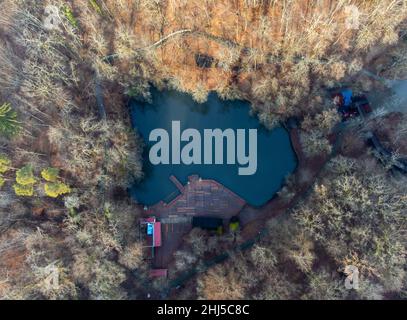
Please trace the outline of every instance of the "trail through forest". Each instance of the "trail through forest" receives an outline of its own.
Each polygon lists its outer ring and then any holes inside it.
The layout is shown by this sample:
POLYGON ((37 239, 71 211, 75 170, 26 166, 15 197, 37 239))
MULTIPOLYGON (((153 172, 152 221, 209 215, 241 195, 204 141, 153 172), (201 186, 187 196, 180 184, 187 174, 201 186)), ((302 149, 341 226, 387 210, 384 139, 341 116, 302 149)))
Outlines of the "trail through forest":
POLYGON ((382 108, 389 112, 397 112, 395 111, 403 112, 407 112, 407 79, 387 79, 379 76, 363 68, 362 73, 384 84, 389 90, 389 92, 385 91, 372 92, 368 94, 369 101, 375 109, 382 108))

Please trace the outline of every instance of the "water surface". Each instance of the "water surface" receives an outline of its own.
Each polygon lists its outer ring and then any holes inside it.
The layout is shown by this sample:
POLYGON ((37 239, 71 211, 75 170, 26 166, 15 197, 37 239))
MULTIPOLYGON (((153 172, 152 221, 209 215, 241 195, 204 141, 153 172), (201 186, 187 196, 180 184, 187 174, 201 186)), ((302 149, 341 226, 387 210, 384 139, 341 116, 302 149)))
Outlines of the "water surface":
MULTIPOLYGON (((281 187, 285 177, 296 169, 297 161, 291 144, 288 132, 283 127, 278 127, 271 131, 264 128, 255 117, 250 116, 249 102, 236 100, 232 101, 226 101, 222 100, 212 93, 205 104, 197 104, 189 95, 173 91, 164 91, 152 90, 153 104, 146 104, 134 101, 130 105, 132 124, 142 136, 146 144, 144 155, 144 166, 145 178, 140 183, 133 185, 130 191, 133 197, 140 203, 147 205, 152 205, 162 200, 168 202, 180 193, 169 179, 172 174, 183 184, 187 183, 188 176, 196 174, 205 179, 214 179, 236 193, 250 204, 256 206, 260 206, 269 200, 281 187), (181 121, 181 129, 194 128, 201 132, 202 138, 204 129, 258 129, 258 137, 257 172, 250 176, 238 176, 238 170, 239 164, 233 165, 224 164, 220 165, 161 165, 153 166, 148 159, 149 150, 154 143, 148 141, 149 135, 152 130, 158 128, 166 129, 171 136, 172 121, 181 121)), ((248 142, 248 131, 246 130, 246 147, 248 142)), ((181 143, 181 147, 187 143, 181 143)))

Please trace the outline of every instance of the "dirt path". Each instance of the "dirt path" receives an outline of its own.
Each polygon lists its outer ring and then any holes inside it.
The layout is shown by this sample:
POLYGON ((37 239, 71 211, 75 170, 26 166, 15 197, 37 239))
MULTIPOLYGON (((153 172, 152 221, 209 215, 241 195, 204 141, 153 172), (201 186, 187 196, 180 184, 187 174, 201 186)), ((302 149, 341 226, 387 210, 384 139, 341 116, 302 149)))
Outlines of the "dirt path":
POLYGON ((377 91, 371 92, 367 94, 369 101, 374 109, 385 108, 386 111, 392 112, 396 112, 398 111, 403 112, 407 112, 407 79, 387 79, 379 76, 363 68, 362 73, 380 82, 386 86, 389 90, 381 91, 377 91))
POLYGON ((291 200, 287 201, 280 197, 273 198, 261 208, 245 207, 241 213, 242 223, 245 227, 242 231, 242 235, 245 240, 258 234, 260 229, 264 228, 264 221, 268 220, 286 212, 295 206, 312 188, 318 176, 328 162, 336 155, 342 140, 343 134, 347 127, 345 123, 339 123, 334 130, 333 143, 332 151, 329 155, 306 158, 303 152, 300 141, 299 133, 298 129, 291 129, 290 134, 293 146, 298 158, 298 166, 295 172, 295 181, 297 181, 297 188, 295 196, 291 200), (306 171, 309 179, 302 179, 301 175, 306 171))

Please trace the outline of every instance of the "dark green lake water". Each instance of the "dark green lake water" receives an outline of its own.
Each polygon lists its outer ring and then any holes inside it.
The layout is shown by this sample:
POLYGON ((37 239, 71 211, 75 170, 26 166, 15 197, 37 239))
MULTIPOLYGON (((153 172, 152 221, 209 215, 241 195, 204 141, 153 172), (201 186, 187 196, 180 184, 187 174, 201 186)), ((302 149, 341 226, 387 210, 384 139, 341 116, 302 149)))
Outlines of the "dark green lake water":
MULTIPOLYGON (((297 165, 297 160, 291 144, 288 132, 282 127, 278 127, 271 131, 264 128, 255 117, 249 115, 249 103, 242 101, 224 101, 218 98, 216 94, 210 94, 207 102, 203 104, 195 103, 190 95, 172 91, 161 91, 153 90, 153 104, 145 104, 133 101, 130 106, 132 124, 142 136, 146 144, 144 155, 144 167, 145 177, 143 181, 132 186, 130 190, 132 196, 140 203, 147 205, 152 205, 162 200, 168 202, 179 194, 175 186, 169 179, 172 174, 184 185, 187 181, 188 176, 196 174, 205 179, 214 179, 237 194, 253 206, 260 206, 272 198, 281 187, 285 177, 294 171, 297 165), (232 165, 225 164, 199 165, 151 165, 148 156, 150 148, 155 142, 148 142, 150 132, 157 128, 165 128, 171 136, 172 121, 181 121, 181 130, 193 128, 203 133, 204 129, 258 129, 257 171, 254 175, 242 176, 238 174, 238 164, 232 165)), ((181 143, 181 147, 187 143, 181 143)))

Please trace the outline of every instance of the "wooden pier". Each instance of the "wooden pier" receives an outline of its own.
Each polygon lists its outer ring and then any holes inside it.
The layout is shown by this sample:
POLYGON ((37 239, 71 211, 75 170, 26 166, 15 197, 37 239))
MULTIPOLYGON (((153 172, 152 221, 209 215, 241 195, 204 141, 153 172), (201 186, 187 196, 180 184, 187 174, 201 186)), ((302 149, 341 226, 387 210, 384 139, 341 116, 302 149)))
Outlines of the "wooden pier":
POLYGON ((174 175, 171 175, 169 179, 174 183, 178 190, 182 193, 184 192, 184 187, 174 175))
POLYGON ((180 192, 178 196, 168 203, 162 201, 148 208, 145 213, 149 216, 153 216, 159 219, 162 224, 162 246, 156 249, 154 261, 154 268, 166 268, 174 253, 182 243, 182 239, 184 235, 191 231, 192 227, 191 222, 192 217, 197 216, 209 216, 222 218, 227 223, 231 217, 237 215, 243 208, 246 204, 246 201, 221 184, 214 180, 202 179, 196 175, 188 177, 188 182, 184 187, 174 175, 169 178, 175 185, 180 192))

